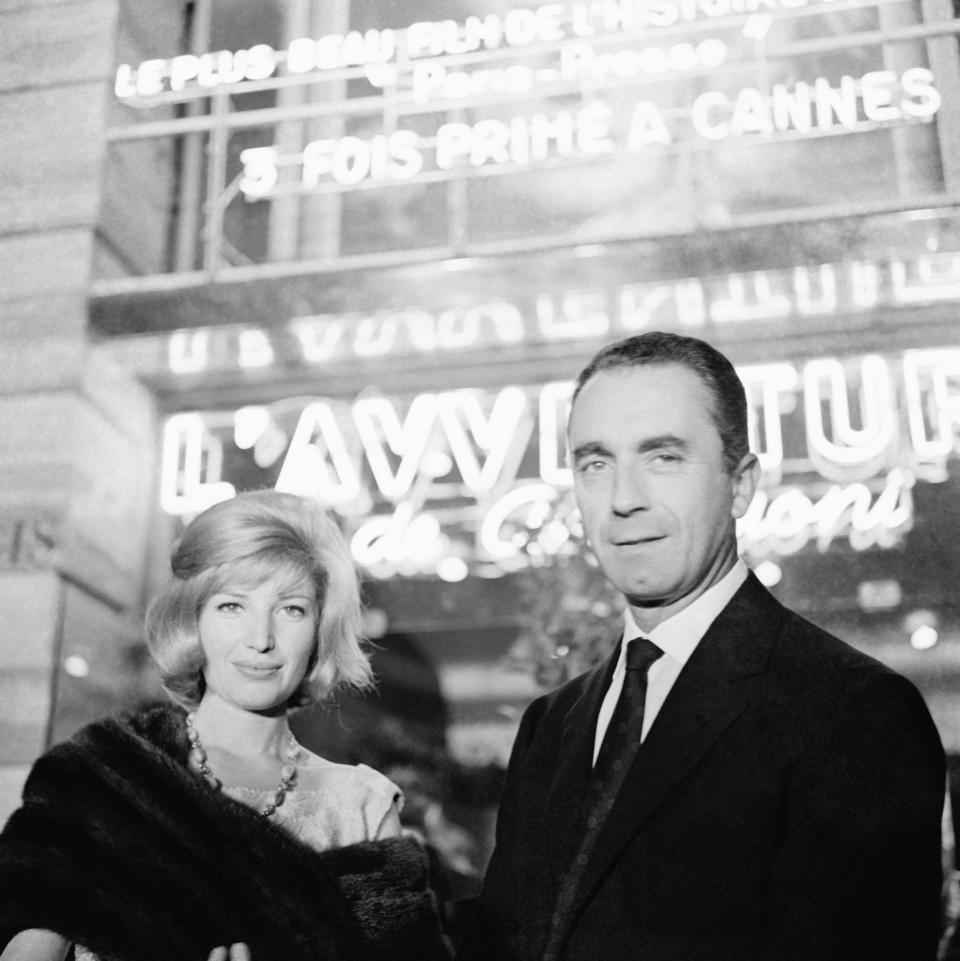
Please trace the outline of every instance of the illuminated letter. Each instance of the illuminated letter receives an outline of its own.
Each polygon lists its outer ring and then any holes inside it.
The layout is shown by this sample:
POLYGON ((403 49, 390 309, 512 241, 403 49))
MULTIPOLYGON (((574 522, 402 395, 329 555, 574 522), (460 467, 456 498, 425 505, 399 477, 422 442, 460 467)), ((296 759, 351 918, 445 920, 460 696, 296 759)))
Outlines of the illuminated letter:
POLYGON ((273 48, 266 44, 256 44, 247 51, 243 51, 243 71, 245 79, 254 80, 261 80, 272 76, 276 68, 276 58, 273 48))
POLYGON ((556 308, 554 295, 542 294, 538 296, 536 308, 540 333, 546 340, 599 337, 605 336, 609 332, 610 322, 606 292, 602 290, 586 290, 582 291, 568 291, 559 295, 560 309, 556 308))
POLYGON ((827 79, 821 77, 814 80, 817 126, 820 130, 829 131, 834 125, 834 114, 841 125, 849 130, 855 130, 857 125, 858 106, 857 101, 857 84, 854 78, 846 75, 841 77, 839 90, 832 87, 827 79))
POLYGON ((121 99, 132 97, 137 94, 136 86, 133 82, 133 72, 130 64, 122 64, 118 67, 115 79, 114 91, 116 96, 121 99))
POLYGON ((717 91, 708 91, 696 98, 692 106, 691 119, 694 130, 703 138, 709 140, 721 140, 730 136, 730 124, 719 119, 713 120, 714 115, 720 116, 730 110, 730 102, 725 95, 717 91))
POLYGON ((256 443, 273 422, 269 411, 266 407, 258 406, 247 406, 237 410, 234 414, 234 445, 241 450, 248 450, 254 447, 256 443))
POLYGON ((771 288, 770 275, 764 271, 757 271, 747 274, 731 274, 727 279, 727 297, 718 297, 710 304, 710 315, 714 321, 720 322, 756 320, 790 316, 791 310, 790 298, 783 294, 774 294, 771 288))
POLYGON ((444 52, 442 33, 442 25, 432 22, 417 22, 407 27, 405 32, 407 57, 414 58, 426 55, 438 55, 444 52))
POLYGON ((318 363, 331 359, 334 355, 340 342, 345 321, 333 315, 318 315, 291 319, 289 325, 300 345, 303 357, 309 363, 318 363))
POLYGON ((510 344, 523 342, 525 334, 523 317, 517 307, 507 302, 495 302, 471 306, 462 311, 452 309, 441 312, 437 322, 437 347, 447 350, 458 350, 481 344, 497 343, 510 344), (488 327, 492 327, 491 333, 484 330, 488 327))
POLYGON ((436 328, 436 322, 433 315, 423 310, 411 309, 394 315, 395 323, 402 326, 406 333, 408 341, 415 350, 426 353, 431 353, 436 351, 438 347, 436 328))
POLYGON ((178 374, 195 373, 201 371, 207 367, 209 360, 209 352, 210 330, 198 330, 196 331, 177 331, 171 334, 168 346, 168 363, 171 371, 178 374))
POLYGON ((516 387, 502 389, 497 395, 489 419, 484 415, 476 392, 471 390, 452 391, 438 395, 438 413, 449 443, 451 452, 465 485, 474 492, 487 492, 503 480, 502 476, 509 453, 514 452, 516 463, 526 447, 532 425, 527 415, 527 400, 523 391, 516 387), (475 452, 476 447, 487 453, 481 469, 475 452))
POLYGON ((275 488, 279 490, 317 498, 327 504, 343 504, 354 500, 361 494, 358 471, 349 453, 340 428, 330 404, 323 402, 316 402, 309 405, 302 411, 278 476, 275 488))
POLYGON ((436 164, 441 169, 452 169, 458 157, 468 156, 470 152, 471 128, 468 124, 457 122, 444 124, 438 129, 436 137, 436 164))
POLYGON ((625 286, 620 293, 620 326, 627 330, 637 330, 650 327, 656 322, 670 327, 679 326, 701 326, 706 318, 702 286, 696 278, 663 284, 637 284, 625 286))
POLYGON ((165 511, 174 515, 198 513, 214 504, 232 497, 236 492, 233 485, 220 481, 222 462, 222 446, 219 440, 207 430, 202 416, 197 413, 183 413, 169 418, 164 427, 160 490, 161 505, 165 511))
POLYGON ((732 132, 736 137, 751 133, 769 134, 773 133, 773 125, 770 115, 770 108, 766 99, 760 91, 754 88, 744 88, 739 93, 736 99, 731 122, 732 132))
POLYGON ((447 73, 446 68, 438 63, 428 61, 414 66, 411 77, 411 90, 414 101, 418 103, 426 103, 441 90, 447 73))
POLYGON ((955 427, 960 424, 960 348, 906 351, 903 357, 905 393, 910 434, 913 448, 919 457, 934 460, 945 460, 956 448, 955 427))
POLYGON ((589 74, 596 56, 593 47, 585 43, 569 43, 562 47, 560 53, 560 71, 563 78, 569 80, 577 80, 589 74))
POLYGON ((798 380, 796 371, 792 365, 784 363, 769 364, 738 367, 737 372, 746 390, 749 408, 749 419, 748 424, 750 449, 757 454, 761 467, 772 475, 771 481, 778 477, 784 456, 781 416, 780 395, 790 393, 796 388, 798 380))
POLYGON ((149 96, 158 94, 163 92, 163 81, 167 65, 165 60, 154 59, 142 62, 137 70, 136 85, 136 91, 139 96, 149 96))
POLYGON ((861 309, 868 309, 876 306, 879 300, 879 271, 877 265, 871 262, 853 261, 850 266, 850 279, 854 304, 861 309))
POLYGON ((387 174, 397 179, 410 179, 416 176, 422 169, 424 160, 419 148, 419 137, 415 132, 407 130, 400 130, 391 134, 387 141, 389 160, 386 170, 387 174))
POLYGON ((919 257, 908 275, 908 265, 896 259, 890 263, 891 279, 895 298, 900 303, 921 303, 948 300, 954 300, 960 293, 960 255, 953 253, 919 257))
POLYGON ((634 106, 629 129, 627 145, 630 150, 638 150, 649 144, 653 143, 666 145, 672 143, 672 138, 659 109, 656 105, 648 101, 640 101, 634 106))
POLYGON ((239 188, 246 198, 254 200, 268 195, 278 182, 278 151, 273 147, 247 148, 240 153, 240 160, 244 167, 243 173, 239 184, 239 188))
POLYGON ((811 456, 826 462, 827 476, 831 476, 828 465, 838 465, 842 468, 859 467, 867 468, 882 456, 893 439, 896 426, 896 414, 886 362, 876 354, 861 359, 860 417, 863 427, 853 427, 849 409, 847 372, 839 360, 831 359, 812 361, 804 368, 804 382, 806 429, 811 456), (824 405, 829 409, 830 433, 828 438, 823 415, 824 405), (826 395, 821 391, 824 380, 828 385, 826 395))
POLYGON ((240 332, 238 340, 239 351, 238 356, 238 365, 242 368, 258 368, 268 366, 274 361, 274 353, 268 337, 261 329, 248 329, 240 332))
POLYGON ((867 72, 861 79, 861 97, 865 116, 872 121, 880 122, 900 119, 901 113, 899 109, 893 105, 894 87, 897 81, 897 76, 892 70, 867 72))
POLYGON ((231 51, 223 50, 215 53, 208 53, 201 56, 199 73, 197 79, 198 84, 203 87, 212 87, 222 84, 234 83, 243 79, 242 71, 239 67, 238 59, 231 51))
POLYGON ((308 38, 299 38, 293 40, 289 45, 287 53, 286 72, 292 74, 310 72, 316 65, 317 46, 316 42, 308 38))
POLYGON ((550 155, 550 142, 556 142, 556 152, 560 157, 568 156, 573 152, 574 142, 574 125, 572 115, 567 111, 561 110, 552 119, 541 113, 534 114, 530 117, 529 125, 530 156, 534 161, 547 159, 550 155))
POLYGON ((511 139, 511 128, 499 120, 481 120, 473 127, 470 155, 470 165, 475 166, 482 166, 488 159, 496 163, 507 163, 512 159, 518 162, 525 162, 525 157, 511 157, 509 150, 511 139))
POLYGON ((337 142, 330 139, 311 141, 304 148, 302 156, 302 182, 305 187, 311 188, 317 186, 321 177, 331 173, 332 165, 332 156, 337 147, 337 142))
POLYGON ((436 395, 427 393, 414 397, 402 426, 392 401, 385 398, 363 398, 353 405, 353 416, 372 472, 379 488, 385 497, 398 501, 410 491, 431 438, 437 415, 436 395), (384 447, 384 441, 393 455, 400 458, 395 472, 390 465, 390 459, 384 447))
POLYGON ((574 388, 573 382, 556 382, 543 386, 539 396, 539 448, 540 476, 543 481, 558 487, 572 487, 572 472, 566 464, 566 426, 569 414, 569 404, 574 388))
POLYGON ((812 94, 809 84, 801 81, 796 84, 792 91, 781 84, 775 84, 771 92, 773 124, 776 130, 784 132, 794 129, 802 133, 809 134, 812 130, 813 123, 812 112, 812 94))
POLYGON ((577 145, 580 150, 586 153, 598 155, 612 151, 614 146, 609 134, 609 121, 611 110, 606 104, 596 102, 578 112, 576 133, 577 145))
POLYGON ((512 540, 503 538, 503 528, 511 514, 523 508, 527 508, 527 517, 517 522, 525 528, 539 528, 552 511, 557 492, 555 488, 546 484, 530 483, 514 488, 505 495, 490 508, 484 517, 478 537, 480 547, 492 560, 505 561, 518 555, 521 549, 512 540))
POLYGON ((798 311, 803 315, 832 314, 836 312, 838 307, 837 287, 834 266, 822 263, 816 270, 819 299, 814 299, 811 288, 811 278, 814 274, 814 268, 804 267, 796 267, 793 272, 798 311))
POLYGON ((435 571, 438 560, 450 553, 450 542, 442 533, 438 520, 430 514, 415 515, 412 504, 405 502, 398 505, 392 514, 375 516, 360 527, 351 540, 351 551, 356 562, 382 576, 399 573, 408 575, 426 570, 435 571))
POLYGON ((184 89, 189 81, 197 79, 200 68, 200 60, 197 56, 189 55, 183 55, 172 58, 170 72, 170 90, 179 91, 184 89))
POLYGON ((398 323, 395 315, 381 315, 363 318, 357 326, 352 347, 355 355, 360 357, 383 356, 393 348, 398 328, 398 323))
POLYGON ((366 178, 370 171, 371 160, 369 147, 365 141, 357 137, 350 136, 340 139, 333 155, 331 166, 331 172, 334 178, 338 183, 348 186, 354 185, 366 178))
POLYGON ((902 92, 910 98, 901 101, 901 107, 905 115, 920 119, 930 119, 937 113, 942 103, 941 93, 934 87, 934 75, 929 69, 921 67, 914 67, 905 71, 901 78, 902 92))

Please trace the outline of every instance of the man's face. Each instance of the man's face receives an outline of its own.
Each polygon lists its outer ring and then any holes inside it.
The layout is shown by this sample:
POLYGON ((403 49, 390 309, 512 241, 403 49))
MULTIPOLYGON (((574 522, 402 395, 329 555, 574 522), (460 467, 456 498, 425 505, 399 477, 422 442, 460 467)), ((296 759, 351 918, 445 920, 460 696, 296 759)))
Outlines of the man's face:
POLYGON ((624 594, 642 628, 649 630, 693 601, 728 571, 736 559, 735 519, 744 515, 754 492, 759 471, 754 457, 748 454, 731 476, 724 465, 721 439, 711 414, 713 397, 697 375, 682 365, 666 364, 603 371, 590 378, 574 402, 568 430, 577 499, 587 538, 607 578, 624 594))

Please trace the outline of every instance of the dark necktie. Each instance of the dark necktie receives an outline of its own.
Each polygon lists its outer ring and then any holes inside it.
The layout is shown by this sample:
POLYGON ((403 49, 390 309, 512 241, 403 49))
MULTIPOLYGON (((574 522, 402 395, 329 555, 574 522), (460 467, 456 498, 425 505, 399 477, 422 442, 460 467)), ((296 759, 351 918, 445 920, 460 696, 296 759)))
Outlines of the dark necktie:
POLYGON ((555 961, 565 921, 573 904, 579 880, 588 863, 594 845, 641 743, 648 672, 651 666, 663 653, 651 640, 640 637, 627 644, 625 677, 622 689, 602 742, 590 780, 586 799, 587 815, 580 844, 561 881, 559 894, 551 921, 551 930, 542 961, 555 961))

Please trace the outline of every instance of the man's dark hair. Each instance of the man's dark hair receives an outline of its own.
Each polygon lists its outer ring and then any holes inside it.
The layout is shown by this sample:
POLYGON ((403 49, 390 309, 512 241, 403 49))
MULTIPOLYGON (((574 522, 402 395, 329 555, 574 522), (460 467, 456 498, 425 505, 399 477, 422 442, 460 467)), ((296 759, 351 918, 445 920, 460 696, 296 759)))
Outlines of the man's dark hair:
POLYGON ((652 331, 628 337, 604 347, 595 355, 577 377, 571 405, 588 381, 599 372, 644 366, 677 364, 688 368, 699 377, 712 395, 714 402, 710 412, 722 441, 723 459, 728 472, 732 473, 749 450, 747 404, 745 390, 730 361, 711 345, 699 339, 667 332, 652 331))

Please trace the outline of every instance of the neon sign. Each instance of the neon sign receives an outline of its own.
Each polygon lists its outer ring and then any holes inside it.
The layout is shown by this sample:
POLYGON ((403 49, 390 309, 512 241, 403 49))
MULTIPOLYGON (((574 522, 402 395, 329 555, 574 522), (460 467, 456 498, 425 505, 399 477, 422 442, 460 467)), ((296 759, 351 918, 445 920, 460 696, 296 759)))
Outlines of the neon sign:
MULTIPOLYGON (((234 484, 224 475, 227 447, 249 452, 251 464, 278 487, 317 498, 339 512, 351 534, 354 555, 375 575, 434 571, 450 557, 513 569, 572 548, 580 533, 562 441, 571 384, 561 381, 532 388, 508 387, 496 392, 467 389, 417 395, 404 403, 392 398, 361 396, 351 403, 317 398, 224 412, 177 414, 166 423, 161 487, 163 507, 173 514, 190 514, 235 492, 234 484)), ((799 367, 786 363, 749 366, 739 371, 749 394, 751 443, 765 470, 765 485, 740 525, 741 544, 754 555, 795 553, 810 544, 822 552, 842 536, 856 549, 896 545, 911 525, 914 477, 942 481, 946 463, 960 448, 960 349, 906 351, 895 360, 872 355, 846 359, 820 358, 799 367)))
POLYGON ((865 261, 754 271, 709 277, 539 293, 526 300, 496 300, 436 311, 418 307, 365 314, 303 315, 269 328, 222 326, 176 331, 159 342, 167 372, 188 376, 214 370, 257 369, 273 364, 324 365, 348 360, 444 354, 539 343, 606 338, 647 329, 697 330, 712 325, 734 325, 832 317, 839 312, 855 314, 881 307, 902 307, 960 299, 960 252, 945 252, 882 264, 865 261))
MULTIPOLYGON (((513 50, 619 34, 628 34, 779 9, 829 5, 830 0, 813 5, 806 0, 579 0, 572 3, 553 3, 456 20, 420 21, 403 30, 375 29, 293 39, 285 49, 278 50, 266 44, 256 44, 247 49, 146 60, 137 65, 122 63, 116 71, 114 90, 119 99, 147 98, 197 88, 204 90, 265 79, 280 73, 300 75, 366 67, 370 77, 383 83, 396 81, 397 67, 412 61, 502 50, 513 50)), ((581 43, 573 46, 572 58, 590 61, 590 72, 596 80, 598 70, 619 80, 635 69, 636 54, 594 54, 581 43)), ((455 97, 468 95, 461 82, 443 71, 441 75, 455 97)), ((556 73, 534 75, 540 81, 557 79, 556 73)), ((435 71, 429 83, 434 89, 440 85, 435 71)))
POLYGON ((377 29, 294 39, 280 51, 267 44, 119 65, 113 87, 119 100, 137 106, 245 89, 241 85, 338 84, 323 97, 333 105, 331 134, 291 148, 275 141, 247 147, 238 155, 242 169, 227 187, 251 202, 301 194, 434 181, 481 174, 507 173, 553 162, 577 162, 680 145, 705 146, 727 141, 773 142, 790 138, 863 132, 894 125, 932 122, 943 104, 934 75, 921 59, 900 69, 825 75, 816 67, 805 77, 801 49, 795 55, 785 40, 768 51, 763 45, 776 10, 793 17, 830 11, 831 0, 595 0, 591 2, 551 3, 453 20, 421 21, 401 30, 377 29), (773 61, 794 60, 788 83, 769 69, 768 54, 773 61), (692 77, 683 90, 659 80, 692 77), (745 74, 755 82, 735 81, 730 78, 745 74))
MULTIPOLYGON (((313 190, 327 183, 347 187, 414 181, 424 170, 442 171, 498 165, 520 167, 553 159, 598 157, 618 150, 641 151, 652 145, 668 145, 696 138, 710 142, 789 133, 809 134, 863 131, 877 124, 933 120, 943 103, 930 69, 917 66, 898 74, 889 70, 870 72, 859 77, 844 76, 834 85, 824 76, 787 86, 775 83, 769 93, 750 86, 733 93, 709 89, 695 98, 690 109, 689 129, 669 121, 661 107, 650 99, 634 102, 630 119, 622 133, 616 130, 617 115, 607 103, 597 100, 580 109, 517 115, 505 120, 484 118, 471 123, 456 121, 442 124, 429 138, 407 128, 363 139, 355 136, 315 140, 295 154, 284 154, 275 146, 250 147, 239 154, 243 169, 238 188, 251 201, 274 196, 279 188, 281 168, 297 168, 302 189, 313 190)), ((704 44, 694 50, 689 68, 701 69, 700 49, 714 50, 704 44)))

